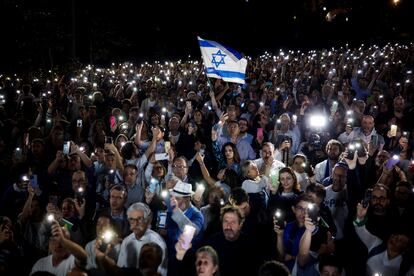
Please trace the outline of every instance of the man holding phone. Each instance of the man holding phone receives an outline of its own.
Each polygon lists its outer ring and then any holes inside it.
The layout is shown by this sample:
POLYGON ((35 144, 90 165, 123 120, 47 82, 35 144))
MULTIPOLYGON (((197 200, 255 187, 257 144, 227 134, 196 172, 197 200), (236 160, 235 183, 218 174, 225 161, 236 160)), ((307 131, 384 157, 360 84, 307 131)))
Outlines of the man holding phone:
POLYGON ((348 142, 360 139, 370 146, 368 146, 370 156, 373 156, 375 152, 382 150, 385 144, 384 138, 375 130, 375 122, 374 118, 370 115, 363 115, 361 122, 361 127, 354 128, 354 129, 348 137, 348 142))
POLYGON ((321 244, 327 242, 327 229, 314 224, 308 214, 309 204, 313 204, 317 208, 310 197, 304 194, 296 199, 292 208, 295 216, 295 220, 287 224, 283 230, 278 224, 274 224, 274 230, 277 235, 277 250, 282 262, 291 270, 292 270, 295 265, 297 256, 298 256, 302 246, 300 246, 303 235, 308 235, 312 242, 310 249, 312 251, 317 252, 321 246, 321 244), (310 233, 305 234, 309 227, 310 233))
POLYGON ((190 225, 196 228, 196 231, 192 243, 193 248, 197 248, 201 240, 204 222, 204 218, 201 212, 196 207, 191 204, 191 198, 194 194, 191 184, 180 181, 178 181, 175 185, 173 189, 170 190, 170 202, 167 214, 166 226, 168 238, 168 250, 170 258, 169 259, 173 260, 176 254, 175 245, 179 239, 180 235, 183 233, 185 225, 190 225))
POLYGON ((117 263, 117 267, 134 268, 139 268, 140 263, 138 262, 141 249, 144 244, 153 242, 159 245, 162 250, 162 262, 157 271, 163 276, 167 276, 167 260, 166 262, 167 247, 163 238, 156 232, 150 229, 152 216, 151 210, 146 204, 139 202, 140 203, 135 203, 130 206, 127 211, 128 220, 130 224, 130 229, 132 233, 124 239, 121 245, 120 251, 117 263))
POLYGON ((344 237, 344 233, 345 221, 348 216, 348 208, 347 204, 348 198, 346 186, 347 175, 348 169, 345 164, 340 162, 335 165, 332 171, 332 184, 326 187, 326 195, 324 203, 330 210, 337 230, 336 236, 336 240, 340 240, 344 237))

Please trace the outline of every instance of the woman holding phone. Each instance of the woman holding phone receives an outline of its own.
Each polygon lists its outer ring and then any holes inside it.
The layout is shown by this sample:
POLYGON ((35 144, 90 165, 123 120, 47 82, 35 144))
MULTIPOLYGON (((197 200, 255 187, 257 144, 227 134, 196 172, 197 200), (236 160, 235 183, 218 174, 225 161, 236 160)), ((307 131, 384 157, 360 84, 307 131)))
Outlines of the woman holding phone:
POLYGON ((292 209, 292 207, 295 201, 302 192, 300 190, 300 186, 298 182, 294 171, 290 168, 286 167, 287 168, 282 168, 279 172, 279 182, 280 184, 277 190, 271 189, 271 192, 269 202, 269 210, 274 211, 272 210, 280 209, 287 215, 285 216, 287 223, 295 219, 292 209))

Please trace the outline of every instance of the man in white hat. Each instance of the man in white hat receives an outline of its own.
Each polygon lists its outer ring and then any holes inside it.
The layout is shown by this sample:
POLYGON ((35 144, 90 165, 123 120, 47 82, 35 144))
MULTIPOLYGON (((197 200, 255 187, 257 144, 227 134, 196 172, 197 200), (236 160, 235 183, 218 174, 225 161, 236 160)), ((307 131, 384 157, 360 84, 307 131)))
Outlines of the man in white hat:
POLYGON ((167 213, 166 227, 168 236, 167 243, 169 256, 169 260, 173 260, 176 254, 175 245, 183 231, 185 225, 191 225, 197 229, 192 240, 192 247, 196 249, 202 237, 202 232, 204 221, 203 215, 196 207, 191 204, 191 197, 194 193, 192 190, 192 185, 178 180, 173 189, 170 190, 170 207, 167 213))

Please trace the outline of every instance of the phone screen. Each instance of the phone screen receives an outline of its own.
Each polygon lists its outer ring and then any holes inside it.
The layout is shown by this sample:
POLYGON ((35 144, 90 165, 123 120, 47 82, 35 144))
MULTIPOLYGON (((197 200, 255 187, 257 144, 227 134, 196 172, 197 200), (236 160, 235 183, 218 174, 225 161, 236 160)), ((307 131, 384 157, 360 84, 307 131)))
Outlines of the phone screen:
POLYGON ((105 136, 105 143, 112 144, 113 142, 113 138, 109 136, 105 136))
POLYGON ((113 116, 111 116, 110 119, 110 127, 112 128, 116 128, 116 123, 117 125, 116 121, 116 118, 113 116))
POLYGON ((171 147, 171 143, 168 141, 167 140, 164 144, 165 152, 168 153, 168 151, 169 151, 171 147))
POLYGON ((393 168, 393 166, 394 166, 399 163, 399 158, 390 158, 386 163, 386 165, 385 165, 388 170, 389 168, 389 170, 393 168))
POLYGON ((263 128, 257 128, 257 139, 262 139, 263 137, 263 128))
POLYGON ((65 142, 63 146, 63 153, 64 155, 68 155, 70 150, 70 142, 68 141, 69 142, 65 142))
POLYGON ((191 101, 186 101, 186 106, 189 110, 192 106, 192 105, 191 101))
POLYGON ((157 185, 158 185, 158 181, 154 180, 156 179, 151 179, 150 183, 149 188, 150 193, 155 193, 157 185))
POLYGON ((307 212, 309 217, 315 225, 317 224, 318 220, 318 207, 314 204, 310 203, 309 205, 308 203, 307 212))
POLYGON ((37 189, 39 187, 38 184, 38 179, 36 174, 32 175, 30 177, 30 185, 31 185, 33 189, 37 189))

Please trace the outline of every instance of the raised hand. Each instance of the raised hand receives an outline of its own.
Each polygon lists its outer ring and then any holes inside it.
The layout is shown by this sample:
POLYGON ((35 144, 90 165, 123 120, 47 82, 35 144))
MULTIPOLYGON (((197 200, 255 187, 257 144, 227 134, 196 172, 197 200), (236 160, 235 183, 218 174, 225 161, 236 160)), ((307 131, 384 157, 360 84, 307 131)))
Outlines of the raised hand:
POLYGON ((365 217, 367 213, 368 208, 369 204, 365 209, 361 203, 358 203, 357 206, 357 218, 360 220, 364 220, 365 217))

